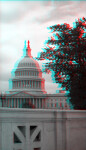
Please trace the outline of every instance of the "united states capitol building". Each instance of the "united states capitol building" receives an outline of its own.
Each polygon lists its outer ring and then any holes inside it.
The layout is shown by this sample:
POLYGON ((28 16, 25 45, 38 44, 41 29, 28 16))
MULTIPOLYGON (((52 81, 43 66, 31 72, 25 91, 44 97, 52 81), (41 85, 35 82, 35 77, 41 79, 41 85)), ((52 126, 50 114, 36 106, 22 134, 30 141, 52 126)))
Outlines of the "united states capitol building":
POLYGON ((67 97, 63 93, 51 94, 47 94, 45 90, 45 81, 42 77, 42 72, 37 61, 31 56, 31 51, 30 46, 28 41, 28 46, 25 45, 23 53, 23 57, 17 62, 12 71, 12 77, 10 80, 10 87, 9 91, 4 94, 0 94, 0 150, 86 150, 86 110, 80 111, 82 110, 71 110, 70 108, 70 104, 66 101, 67 97))
POLYGON ((63 93, 53 94, 47 94, 45 90, 45 81, 43 77, 42 79, 42 72, 38 63, 31 55, 31 50, 29 41, 28 40, 28 45, 25 44, 23 51, 23 56, 19 62, 17 62, 12 71, 12 80, 11 78, 9 82, 11 89, 7 92, 9 93, 1 94, 0 107, 17 108, 44 108, 53 109, 51 108, 60 109, 69 109, 69 105, 66 101, 66 98, 63 93))

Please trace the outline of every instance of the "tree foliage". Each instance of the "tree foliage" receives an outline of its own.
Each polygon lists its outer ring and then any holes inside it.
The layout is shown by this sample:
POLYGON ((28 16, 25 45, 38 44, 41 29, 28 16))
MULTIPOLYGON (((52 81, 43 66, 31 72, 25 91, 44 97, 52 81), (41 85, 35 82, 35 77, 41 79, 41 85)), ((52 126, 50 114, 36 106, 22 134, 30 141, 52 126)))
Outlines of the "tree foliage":
POLYGON ((86 79, 86 18, 81 18, 83 19, 79 19, 73 23, 73 27, 72 28, 69 24, 65 23, 61 25, 60 24, 52 26, 49 27, 52 33, 52 36, 46 41, 45 42, 45 47, 38 58, 38 59, 42 60, 47 59, 45 60, 50 60, 46 63, 45 64, 45 70, 46 72, 50 71, 54 71, 56 84, 57 83, 61 83, 63 88, 64 86, 66 89, 66 91, 69 91, 68 97, 70 97, 70 100, 73 105, 75 109, 86 109, 86 93, 85 95, 86 89, 86 83, 85 85, 86 79))

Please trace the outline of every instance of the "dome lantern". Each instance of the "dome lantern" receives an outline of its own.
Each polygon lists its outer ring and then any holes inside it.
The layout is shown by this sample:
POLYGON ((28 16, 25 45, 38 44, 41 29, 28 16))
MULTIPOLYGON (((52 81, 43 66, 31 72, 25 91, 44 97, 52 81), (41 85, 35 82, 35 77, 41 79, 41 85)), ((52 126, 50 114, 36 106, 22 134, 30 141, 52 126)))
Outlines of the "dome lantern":
POLYGON ((28 57, 28 56, 31 57, 31 51, 30 44, 29 39, 26 46, 26 40, 25 43, 24 48, 25 56, 28 57))

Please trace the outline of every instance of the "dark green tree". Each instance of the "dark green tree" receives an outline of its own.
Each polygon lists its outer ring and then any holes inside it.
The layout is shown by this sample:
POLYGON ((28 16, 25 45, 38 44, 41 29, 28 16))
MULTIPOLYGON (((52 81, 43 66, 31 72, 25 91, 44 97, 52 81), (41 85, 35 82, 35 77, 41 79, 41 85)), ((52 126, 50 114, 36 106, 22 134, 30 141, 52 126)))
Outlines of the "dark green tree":
POLYGON ((68 90, 68 98, 72 104, 75 110, 76 109, 86 109, 86 67, 86 18, 81 18, 83 19, 79 19, 73 23, 73 27, 70 27, 70 25, 66 23, 59 25, 50 26, 49 29, 51 30, 52 34, 52 36, 46 41, 45 42, 45 47, 37 59, 42 60, 46 59, 49 62, 45 63, 45 70, 46 72, 53 71, 56 83, 61 83, 63 88, 64 86, 67 92, 68 90))

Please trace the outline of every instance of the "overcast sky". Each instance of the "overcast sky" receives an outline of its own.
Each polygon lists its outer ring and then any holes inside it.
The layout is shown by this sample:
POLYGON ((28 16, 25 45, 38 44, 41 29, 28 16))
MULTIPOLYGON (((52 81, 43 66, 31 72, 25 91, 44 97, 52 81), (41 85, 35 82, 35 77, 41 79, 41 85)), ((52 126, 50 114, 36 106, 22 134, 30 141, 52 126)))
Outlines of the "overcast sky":
MULTIPOLYGON (((23 53, 24 41, 26 40, 30 40, 30 43, 32 51, 32 56, 35 57, 37 56, 37 53, 42 51, 42 49, 41 49, 44 45, 44 41, 47 40, 50 35, 50 34, 47 28, 48 27, 55 24, 69 23, 70 25, 77 19, 81 17, 85 17, 86 15, 86 2, 84 1, 60 1, 56 2, 52 1, 9 1, 0 1, 0 92, 3 91, 7 91, 9 88, 9 83, 8 81, 10 77, 11 79, 11 71, 14 67, 15 62, 21 57, 23 53)), ((57 88, 57 84, 53 83, 52 84, 52 80, 51 75, 47 74, 48 75, 43 74, 44 79, 45 77, 46 83, 45 81, 45 86, 47 93, 56 93, 57 88)), ((41 67, 42 63, 40 62, 39 62, 41 67)))

